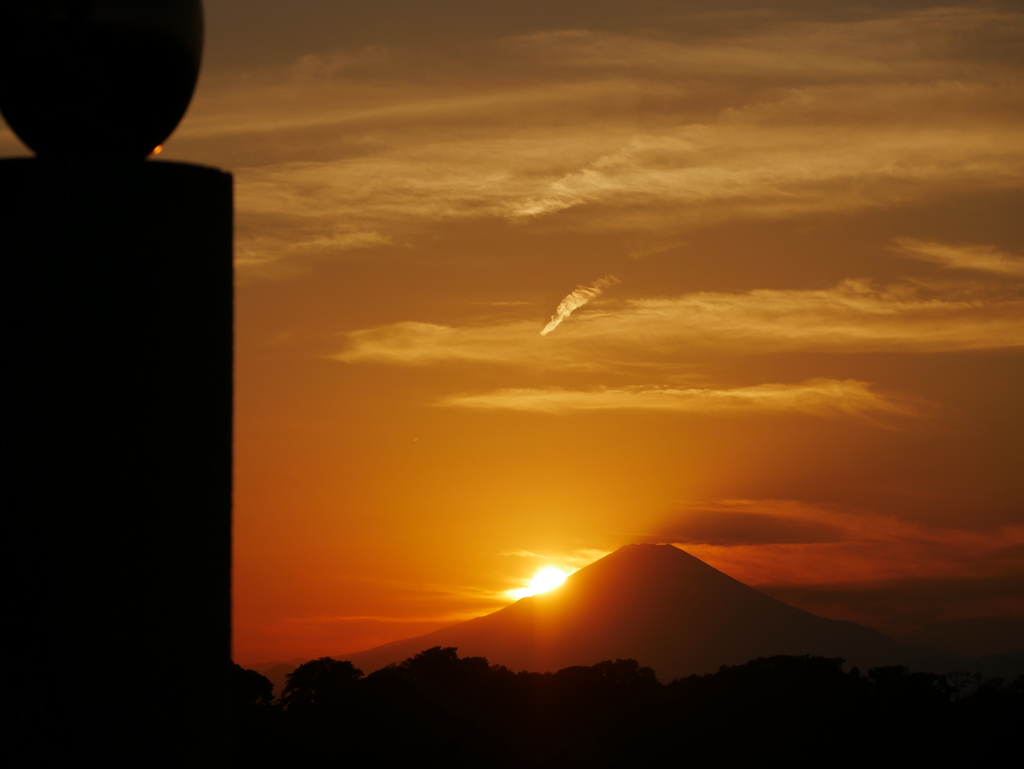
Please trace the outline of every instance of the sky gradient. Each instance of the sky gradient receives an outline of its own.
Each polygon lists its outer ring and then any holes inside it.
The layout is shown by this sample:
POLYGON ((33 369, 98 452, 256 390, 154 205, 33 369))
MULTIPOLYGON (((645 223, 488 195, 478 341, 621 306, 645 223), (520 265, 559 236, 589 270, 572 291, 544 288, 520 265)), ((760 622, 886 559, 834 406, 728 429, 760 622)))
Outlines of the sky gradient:
MULTIPOLYGON (((378 2, 207 0, 207 60, 193 106, 161 157, 221 166, 236 174, 238 280, 235 544, 235 658, 244 663, 351 652, 498 609, 543 565, 577 568, 629 542, 673 542, 731 576, 822 616, 864 622, 902 639, 979 656, 1024 648, 1024 178, 1024 14, 1018 5, 885 4, 606 2, 378 2)), ((26 153, 4 127, 0 155, 26 153)))

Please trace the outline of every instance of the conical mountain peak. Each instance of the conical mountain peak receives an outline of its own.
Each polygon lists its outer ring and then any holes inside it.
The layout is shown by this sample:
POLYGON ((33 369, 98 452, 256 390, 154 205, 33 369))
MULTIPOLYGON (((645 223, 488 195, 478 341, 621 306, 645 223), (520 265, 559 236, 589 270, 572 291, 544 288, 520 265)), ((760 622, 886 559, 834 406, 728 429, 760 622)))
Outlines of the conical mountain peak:
POLYGON ((900 661, 907 649, 876 631, 853 623, 824 619, 778 601, 734 579, 672 545, 636 544, 626 545, 571 575, 559 589, 521 600, 494 613, 428 634, 345 657, 367 672, 435 646, 457 646, 461 655, 482 656, 516 670, 551 671, 575 665, 591 665, 603 660, 631 658, 654 668, 663 679, 714 671, 724 664, 739 664, 757 657, 778 654, 815 654, 846 659, 862 666, 900 661))

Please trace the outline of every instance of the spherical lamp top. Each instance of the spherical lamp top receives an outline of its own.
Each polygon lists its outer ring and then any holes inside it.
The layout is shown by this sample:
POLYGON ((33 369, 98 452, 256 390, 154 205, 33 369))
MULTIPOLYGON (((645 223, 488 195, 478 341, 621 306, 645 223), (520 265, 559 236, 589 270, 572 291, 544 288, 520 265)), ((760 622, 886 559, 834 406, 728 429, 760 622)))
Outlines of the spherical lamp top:
POLYGON ((0 7, 0 110, 11 128, 39 157, 73 159, 144 159, 173 132, 190 103, 199 73, 203 39, 202 0, 6 0, 0 7))

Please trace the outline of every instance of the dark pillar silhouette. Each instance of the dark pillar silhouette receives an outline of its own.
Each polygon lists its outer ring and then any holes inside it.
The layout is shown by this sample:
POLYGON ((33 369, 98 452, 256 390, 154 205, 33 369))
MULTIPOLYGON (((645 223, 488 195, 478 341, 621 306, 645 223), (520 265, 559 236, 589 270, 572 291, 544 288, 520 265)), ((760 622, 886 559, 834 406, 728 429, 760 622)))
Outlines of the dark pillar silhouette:
POLYGON ((0 56, 0 110, 39 157, 0 161, 0 313, 3 357, 0 411, 0 506, 5 524, 3 565, 6 600, 5 698, 9 706, 5 752, 15 766, 124 767, 211 767, 228 765, 227 673, 230 654, 230 555, 232 406, 232 178, 216 169, 143 159, 173 129, 188 102, 181 99, 182 67, 199 70, 195 32, 202 33, 199 0, 159 0, 138 4, 159 12, 145 19, 117 17, 129 2, 12 2, 0 20, 6 46, 0 56), (160 46, 144 44, 157 38, 169 53, 164 68, 178 78, 169 119, 156 108, 133 112, 133 77, 124 73, 160 46), (75 153, 51 148, 54 107, 45 81, 64 73, 64 112, 84 122, 83 135, 105 136, 102 122, 121 104, 119 139, 82 144, 75 153), (55 61, 89 70, 87 79, 69 86, 78 74, 53 65, 55 61), (104 68, 117 66, 122 80, 104 80, 104 68), (23 78, 39 76, 35 94, 23 78))

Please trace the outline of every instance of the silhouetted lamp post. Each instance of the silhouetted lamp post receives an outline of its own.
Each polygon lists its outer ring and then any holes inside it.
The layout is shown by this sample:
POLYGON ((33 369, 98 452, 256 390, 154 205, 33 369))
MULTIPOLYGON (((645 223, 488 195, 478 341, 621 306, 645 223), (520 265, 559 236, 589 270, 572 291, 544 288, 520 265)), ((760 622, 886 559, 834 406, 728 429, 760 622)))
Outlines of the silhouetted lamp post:
POLYGON ((198 75, 203 35, 201 0, 6 0, 0 4, 0 112, 36 157, 0 161, 0 307, 3 343, 0 502, 4 522, 5 698, 13 707, 4 753, 18 765, 97 767, 226 766, 227 757, 227 665, 229 657, 232 370, 232 178, 218 169, 145 160, 172 132, 188 106, 198 75))

